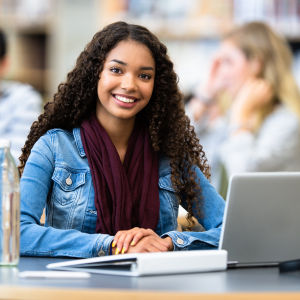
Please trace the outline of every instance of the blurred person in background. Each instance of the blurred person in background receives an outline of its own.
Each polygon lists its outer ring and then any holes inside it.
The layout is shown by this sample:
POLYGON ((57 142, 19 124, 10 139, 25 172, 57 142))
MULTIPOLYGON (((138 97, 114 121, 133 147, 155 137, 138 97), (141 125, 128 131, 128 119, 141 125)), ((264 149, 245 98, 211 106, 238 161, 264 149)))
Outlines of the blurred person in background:
POLYGON ((186 110, 189 115, 207 155, 210 164, 212 168, 212 183, 224 197, 226 193, 228 178, 232 173, 240 172, 300 171, 300 93, 292 73, 292 54, 286 42, 263 23, 253 22, 238 28, 226 35, 222 41, 219 51, 213 61, 206 83, 197 88, 196 96, 188 103, 186 110))
POLYGON ((19 165, 19 157, 22 153, 21 148, 23 147, 32 124, 42 112, 42 99, 38 92, 35 91, 30 85, 12 81, 3 80, 3 78, 7 73, 9 65, 9 60, 6 51, 7 46, 6 43, 6 38, 3 32, 0 29, 0 139, 9 139, 11 142, 11 153, 15 160, 17 165, 19 165))

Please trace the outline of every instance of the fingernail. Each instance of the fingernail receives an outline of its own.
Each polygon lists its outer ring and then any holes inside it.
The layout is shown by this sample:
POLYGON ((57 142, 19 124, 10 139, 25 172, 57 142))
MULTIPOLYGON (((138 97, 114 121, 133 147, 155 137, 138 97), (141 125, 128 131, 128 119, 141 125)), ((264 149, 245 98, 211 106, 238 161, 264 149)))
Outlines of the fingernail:
POLYGON ((115 255, 118 255, 120 250, 117 248, 115 252, 115 255))
POLYGON ((116 242, 114 241, 113 240, 112 247, 113 249, 116 245, 116 242))
POLYGON ((125 252, 125 248, 123 246, 121 253, 122 254, 126 253, 125 252))
POLYGON ((130 245, 133 246, 135 245, 135 241, 132 241, 130 245))

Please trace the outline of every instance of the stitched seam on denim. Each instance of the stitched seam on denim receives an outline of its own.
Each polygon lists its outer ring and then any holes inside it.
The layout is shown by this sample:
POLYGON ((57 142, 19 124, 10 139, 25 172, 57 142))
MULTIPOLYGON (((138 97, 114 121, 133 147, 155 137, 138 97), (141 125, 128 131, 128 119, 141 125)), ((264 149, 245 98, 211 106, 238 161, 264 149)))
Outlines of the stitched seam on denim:
POLYGON ((77 196, 78 192, 79 189, 74 189, 76 190, 72 191, 72 194, 74 194, 71 199, 67 201, 63 201, 59 199, 58 194, 57 196, 55 192, 54 191, 54 187, 52 190, 52 194, 55 202, 62 206, 65 206, 70 204, 74 201, 77 196))
MULTIPOLYGON (((93 226, 92 221, 93 221, 91 217, 89 219, 89 229, 92 228, 92 224, 93 226)), ((94 214, 92 215, 97 217, 97 214, 94 214)), ((97 223, 97 218, 96 221, 97 223)), ((90 210, 90 212, 91 212, 91 211, 90 210)))
MULTIPOLYGON (((84 211, 86 211, 86 210, 89 200, 90 193, 92 184, 90 184, 90 186, 87 196, 85 197, 86 199, 85 204, 86 204, 84 208, 84 211)), ((85 212, 83 218, 82 224, 81 227, 81 231, 85 228, 84 226, 86 218, 86 212, 85 212)), ((87 224, 87 230, 90 231, 89 228, 90 230, 90 224, 87 224)))
POLYGON ((54 161, 54 166, 55 164, 55 159, 56 161, 55 157, 54 144, 54 138, 50 130, 49 132, 48 130, 47 134, 49 134, 50 138, 50 148, 52 149, 50 149, 52 153, 54 161))
POLYGON ((74 220, 74 214, 76 210, 77 205, 80 197, 82 193, 82 189, 76 189, 77 193, 76 198, 74 200, 71 210, 69 217, 68 223, 68 228, 71 229, 73 228, 74 220))
POLYGON ((98 253, 100 250, 99 251, 100 245, 100 238, 101 240, 100 234, 97 241, 97 244, 96 253, 94 254, 98 255, 98 253))
POLYGON ((53 216, 54 204, 52 200, 53 194, 52 192, 51 194, 49 206, 50 207, 49 212, 49 219, 48 223, 49 221, 49 226, 53 227, 53 216))
POLYGON ((171 183, 171 185, 164 182, 168 181, 169 180, 160 177, 159 180, 158 184, 161 189, 165 189, 173 192, 176 192, 172 185, 171 183))
POLYGON ((176 191, 171 187, 166 185, 159 182, 159 187, 162 189, 170 191, 175 193, 176 191))
MULTIPOLYGON (((49 148, 52 154, 54 162, 53 163, 54 164, 53 167, 53 171, 55 167, 55 162, 54 147, 54 142, 53 137, 51 133, 51 132, 48 131, 47 134, 49 134, 50 138, 50 145, 48 145, 49 148)), ((52 161, 51 164, 52 165, 52 161)))
POLYGON ((165 170, 160 173, 159 172, 159 177, 164 177, 169 174, 171 173, 171 169, 166 169, 168 170, 165 170))
POLYGON ((171 206, 173 218, 172 222, 173 220, 173 229, 174 227, 176 231, 177 228, 175 228, 176 225, 174 220, 176 219, 175 213, 173 207, 172 201, 170 196, 169 196, 168 192, 164 191, 163 192, 167 198, 170 206, 171 206))
POLYGON ((57 135, 53 133, 52 138, 53 136, 53 151, 54 161, 56 165, 57 156, 57 152, 58 150, 57 147, 58 149, 57 135))
POLYGON ((72 168, 68 165, 64 163, 58 163, 54 166, 57 168, 61 168, 67 170, 67 171, 75 174, 86 173, 84 174, 89 173, 90 173, 90 169, 89 167, 81 168, 75 168, 77 169, 72 168))
POLYGON ((78 151, 80 156, 83 157, 87 156, 86 155, 84 151, 81 139, 80 130, 80 128, 74 128, 73 133, 73 134, 77 148, 78 151))
POLYGON ((81 156, 80 148, 78 144, 77 133, 77 128, 74 128, 73 130, 73 134, 77 150, 80 156, 81 156))
MULTIPOLYGON (((52 198, 54 197, 53 192, 53 188, 54 184, 52 184, 51 187, 51 194, 49 206, 51 208, 49 212, 49 226, 53 226, 53 218, 54 204, 52 198)), ((54 166, 53 173, 54 173, 56 161, 55 144, 55 136, 53 131, 48 131, 50 135, 51 139, 52 147, 52 151, 54 162, 54 166)), ((52 175, 53 177, 53 174, 52 175)))

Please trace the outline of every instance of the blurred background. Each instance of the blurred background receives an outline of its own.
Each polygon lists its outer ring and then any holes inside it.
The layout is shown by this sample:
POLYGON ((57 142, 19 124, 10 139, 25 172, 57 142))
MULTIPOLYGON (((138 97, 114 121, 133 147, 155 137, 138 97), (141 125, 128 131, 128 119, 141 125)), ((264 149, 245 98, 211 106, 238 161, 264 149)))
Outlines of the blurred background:
POLYGON ((235 26, 254 20, 261 20, 271 25, 273 29, 287 38, 294 54, 294 71, 298 84, 300 80, 300 1, 296 0, 127 0, 0 0, 0 26, 7 36, 10 61, 10 67, 5 79, 21 81, 30 84, 42 94, 44 101, 50 101, 59 83, 65 80, 67 73, 74 66, 76 58, 95 33, 100 30, 106 25, 115 21, 121 20, 146 26, 158 36, 168 47, 169 53, 175 64, 180 80, 180 87, 187 96, 205 76, 212 56, 218 47, 220 37, 235 26))

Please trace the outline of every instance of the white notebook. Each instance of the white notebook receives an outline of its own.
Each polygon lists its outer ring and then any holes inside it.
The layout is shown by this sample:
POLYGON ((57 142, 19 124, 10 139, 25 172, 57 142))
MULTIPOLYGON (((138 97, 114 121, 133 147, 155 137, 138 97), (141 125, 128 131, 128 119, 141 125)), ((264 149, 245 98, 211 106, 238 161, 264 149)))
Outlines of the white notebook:
POLYGON ((196 251, 168 252, 156 253, 126 254, 75 260, 58 263, 55 263, 47 265, 48 269, 86 272, 111 275, 136 276, 158 275, 167 274, 194 273, 200 272, 219 271, 226 270, 227 266, 227 250, 198 250, 196 251))

